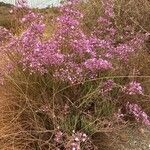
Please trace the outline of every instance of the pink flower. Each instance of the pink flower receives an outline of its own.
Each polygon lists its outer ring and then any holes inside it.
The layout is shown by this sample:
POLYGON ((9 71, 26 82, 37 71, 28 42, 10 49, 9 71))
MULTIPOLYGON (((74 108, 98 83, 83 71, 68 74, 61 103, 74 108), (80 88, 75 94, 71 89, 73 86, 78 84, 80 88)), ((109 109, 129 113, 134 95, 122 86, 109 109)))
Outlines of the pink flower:
POLYGON ((105 8, 104 11, 105 15, 110 17, 114 17, 115 13, 114 15, 114 0, 109 0, 105 1, 107 0, 102 0, 103 7, 105 8))
POLYGON ((39 23, 42 22, 44 18, 41 14, 32 12, 33 11, 29 11, 21 20, 21 22, 25 24, 26 23, 31 24, 35 23, 39 23))
POLYGON ((101 59, 91 58, 93 59, 88 59, 84 62, 84 66, 88 69, 93 72, 94 71, 103 71, 107 70, 112 69, 112 64, 106 60, 104 60, 100 58, 101 59))
POLYGON ((59 144, 63 142, 63 135, 64 137, 63 133, 59 128, 59 126, 55 133, 54 141, 57 143, 59 143, 59 144))
POLYGON ((124 89, 122 89, 124 93, 131 95, 137 95, 138 94, 143 95, 143 89, 141 85, 141 84, 136 81, 133 81, 131 82, 127 85, 122 88, 124 89))
POLYGON ((81 150, 81 143, 84 143, 88 138, 86 134, 81 132, 76 132, 78 133, 74 133, 73 132, 72 137, 71 141, 72 139, 70 146, 71 150, 81 150))
POLYGON ((115 82, 114 81, 110 79, 110 80, 105 81, 102 86, 101 91, 102 94, 105 94, 111 91, 115 85, 115 82))
POLYGON ((13 13, 13 9, 9 10, 9 13, 12 14, 13 13))
POLYGON ((146 125, 150 126, 150 118, 142 109, 139 105, 135 104, 131 104, 128 102, 126 106, 126 108, 129 114, 133 115, 138 122, 141 122, 146 125))

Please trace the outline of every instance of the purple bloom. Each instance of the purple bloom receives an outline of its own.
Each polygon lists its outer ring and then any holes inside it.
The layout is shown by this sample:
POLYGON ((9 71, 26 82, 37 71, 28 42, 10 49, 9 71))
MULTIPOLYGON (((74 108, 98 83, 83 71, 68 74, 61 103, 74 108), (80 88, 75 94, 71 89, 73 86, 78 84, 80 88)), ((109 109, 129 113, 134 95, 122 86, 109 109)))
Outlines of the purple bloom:
POLYGON ((128 102, 126 106, 127 110, 129 114, 133 115, 138 122, 141 122, 146 125, 150 126, 150 118, 142 109, 139 105, 135 104, 131 104, 128 102))
POLYGON ((106 0, 108 1, 102 0, 103 7, 105 8, 104 11, 105 15, 110 17, 114 17, 115 13, 114 15, 114 0, 106 0))
POLYGON ((109 79, 110 80, 105 81, 102 86, 101 91, 101 92, 103 95, 111 91, 115 85, 115 82, 113 80, 109 79))
POLYGON ((93 72, 98 71, 105 71, 111 69, 112 69, 112 64, 106 60, 100 59, 102 58, 97 59, 95 58, 91 58, 93 59, 88 59, 84 62, 84 66, 88 69, 93 72))
POLYGON ((130 95, 137 95, 138 94, 143 95, 143 89, 140 83, 136 82, 137 81, 133 81, 131 82, 127 85, 123 87, 123 92, 130 95))
POLYGON ((42 22, 44 18, 41 14, 35 13, 31 11, 29 11, 21 20, 22 23, 26 23, 31 24, 32 22, 32 24, 36 22, 39 23, 37 22, 42 22))

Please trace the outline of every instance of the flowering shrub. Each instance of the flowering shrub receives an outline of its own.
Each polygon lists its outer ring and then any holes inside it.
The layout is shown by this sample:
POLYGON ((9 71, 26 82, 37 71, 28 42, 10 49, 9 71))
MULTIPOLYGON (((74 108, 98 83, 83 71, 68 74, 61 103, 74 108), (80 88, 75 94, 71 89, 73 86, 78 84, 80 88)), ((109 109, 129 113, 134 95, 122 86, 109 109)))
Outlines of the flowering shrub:
POLYGON ((61 15, 57 19, 57 30, 53 37, 47 41, 43 41, 44 31, 45 25, 43 21, 43 16, 34 13, 30 11, 28 14, 23 17, 21 21, 30 25, 26 31, 19 37, 16 38, 13 42, 18 43, 9 48, 16 50, 20 52, 21 58, 20 62, 23 66, 24 70, 30 68, 32 73, 38 71, 42 74, 48 72, 50 66, 53 67, 54 76, 67 80, 72 83, 77 82, 75 78, 81 77, 80 81, 85 78, 89 78, 92 76, 97 74, 97 72, 102 71, 110 70, 115 67, 113 63, 113 59, 122 59, 127 60, 130 54, 134 52, 138 48, 142 45, 143 37, 140 33, 140 38, 135 35, 129 35, 131 39, 122 43, 116 43, 117 33, 117 29, 113 22, 114 15, 113 6, 109 3, 103 2, 105 10, 104 12, 104 16, 99 18, 98 21, 102 26, 98 26, 92 31, 90 36, 85 34, 81 28, 83 15, 80 11, 75 8, 75 3, 79 2, 68 2, 60 7, 60 11, 61 15), (76 73, 78 77, 73 77, 76 73), (58 77, 61 73, 63 76, 58 77), (80 75, 76 72, 79 71, 80 75), (77 67, 71 67, 75 65, 77 67), (71 69, 74 68, 74 71, 71 69))
MULTIPOLYGON (((143 46, 147 34, 135 30, 129 25, 120 30, 115 21, 115 1, 101 1, 103 7, 101 16, 95 18, 96 25, 87 32, 84 28, 84 20, 86 16, 78 6, 81 0, 68 0, 59 7, 59 15, 55 18, 56 28, 49 38, 45 38, 45 32, 46 26, 44 18, 40 13, 36 13, 29 10, 27 14, 20 20, 26 29, 18 36, 10 34, 6 29, 0 28, 0 38, 3 43, 0 48, 6 53, 9 60, 9 71, 5 74, 6 82, 0 79, 7 88, 12 87, 9 91, 16 91, 17 99, 19 96, 19 104, 23 101, 27 102, 27 110, 23 111, 23 116, 30 116, 33 123, 37 122, 47 131, 52 133, 39 135, 39 133, 31 135, 36 138, 38 137, 43 138, 42 141, 45 141, 45 136, 49 138, 48 144, 40 144, 46 146, 40 149, 47 149, 49 142, 54 142, 53 147, 60 149, 73 150, 88 149, 93 149, 92 141, 89 136, 100 129, 101 125, 100 120, 106 120, 113 117, 119 107, 118 117, 124 118, 124 114, 121 112, 121 108, 125 106, 125 110, 137 120, 149 126, 149 117, 138 105, 129 103, 140 95, 144 99, 145 93, 144 87, 140 85, 140 80, 136 81, 136 77, 140 78, 140 74, 131 76, 129 74, 135 66, 130 66, 131 61, 135 55, 139 54, 143 46), (129 83, 130 77, 135 79, 129 83), (59 130, 56 126, 60 126, 59 130), (44 116, 49 119, 40 116, 44 116)), ((31 128, 34 130, 39 130, 36 125, 31 126, 30 122, 25 129, 31 128)), ((25 7, 25 2, 22 0, 22 4, 18 3, 19 6, 25 7)))

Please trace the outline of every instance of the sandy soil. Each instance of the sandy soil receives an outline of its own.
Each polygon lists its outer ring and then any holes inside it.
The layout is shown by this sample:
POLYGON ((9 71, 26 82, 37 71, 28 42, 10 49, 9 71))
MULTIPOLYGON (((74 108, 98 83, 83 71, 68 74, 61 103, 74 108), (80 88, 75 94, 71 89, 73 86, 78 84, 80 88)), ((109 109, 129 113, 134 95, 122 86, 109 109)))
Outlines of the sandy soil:
POLYGON ((138 127, 134 128, 129 128, 125 130, 120 133, 120 142, 118 142, 118 146, 116 146, 116 150, 150 150, 150 128, 142 127, 138 127))
POLYGON ((98 150, 150 150, 150 128, 145 127, 141 126, 138 126, 134 127, 127 127, 117 132, 113 133, 103 134, 105 133, 98 133, 100 134, 96 136, 94 142, 98 147, 98 150))

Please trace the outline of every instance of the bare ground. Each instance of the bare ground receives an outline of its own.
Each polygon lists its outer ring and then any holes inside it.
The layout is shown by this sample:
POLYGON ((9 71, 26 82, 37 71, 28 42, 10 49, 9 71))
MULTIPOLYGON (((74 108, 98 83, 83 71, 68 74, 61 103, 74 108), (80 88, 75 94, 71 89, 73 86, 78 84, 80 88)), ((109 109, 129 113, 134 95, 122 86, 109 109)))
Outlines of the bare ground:
POLYGON ((129 128, 125 130, 120 133, 120 142, 118 142, 118 146, 116 146, 116 150, 150 150, 150 128, 142 127, 138 127, 134 128, 129 128))
POLYGON ((150 128, 145 127, 141 126, 138 126, 134 127, 128 127, 123 129, 116 133, 106 134, 100 133, 95 139, 95 143, 98 147, 98 150, 150 150, 150 128))

